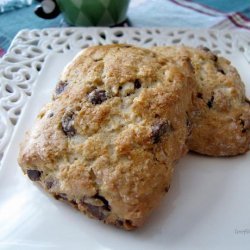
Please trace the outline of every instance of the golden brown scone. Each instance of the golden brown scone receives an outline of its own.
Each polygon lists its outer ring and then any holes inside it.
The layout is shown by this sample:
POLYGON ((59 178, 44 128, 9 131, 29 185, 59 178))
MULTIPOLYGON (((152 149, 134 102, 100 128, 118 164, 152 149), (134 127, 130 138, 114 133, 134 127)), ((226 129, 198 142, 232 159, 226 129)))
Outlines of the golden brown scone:
POLYGON ((176 58, 176 60, 184 55, 189 57, 193 66, 198 90, 196 98, 194 100, 194 109, 191 114, 192 132, 188 141, 188 148, 193 151, 203 154, 213 156, 231 156, 244 153, 249 150, 250 138, 250 103, 247 99, 245 93, 245 88, 237 71, 230 63, 227 59, 214 55, 208 48, 202 47, 198 48, 178 47, 156 47, 152 50, 168 57, 176 58))
POLYGON ((94 46, 83 51, 66 67, 56 88, 53 100, 42 109, 32 130, 28 132, 21 146, 19 156, 19 163, 25 173, 32 180, 40 183, 46 190, 57 198, 70 202, 80 210, 90 216, 103 221, 129 230, 140 226, 151 211, 159 202, 169 187, 174 165, 177 160, 187 152, 185 142, 189 129, 186 125, 188 111, 194 89, 191 78, 190 62, 186 58, 182 58, 178 66, 170 60, 149 50, 134 47, 126 45, 94 46))

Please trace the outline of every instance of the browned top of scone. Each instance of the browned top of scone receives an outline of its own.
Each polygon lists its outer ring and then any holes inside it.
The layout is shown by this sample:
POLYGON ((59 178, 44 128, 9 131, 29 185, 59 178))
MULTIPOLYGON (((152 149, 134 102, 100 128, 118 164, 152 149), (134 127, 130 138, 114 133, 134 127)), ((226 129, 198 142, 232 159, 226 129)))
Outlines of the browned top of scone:
POLYGON ((39 180, 45 185, 49 182, 50 192, 67 194, 68 199, 78 202, 98 194, 107 200, 114 216, 132 221, 133 227, 140 225, 145 217, 158 202, 162 196, 172 172, 173 163, 186 151, 185 142, 188 131, 186 124, 187 117, 186 112, 190 103, 192 93, 194 88, 190 79, 192 73, 187 59, 182 59, 179 66, 172 61, 151 51, 127 45, 93 46, 79 53, 73 61, 66 67, 56 88, 52 101, 44 107, 38 116, 34 127, 27 135, 21 146, 19 157, 19 162, 25 173, 29 169, 34 169, 40 172, 39 180))
POLYGON ((237 71, 228 60, 215 54, 205 47, 192 48, 188 47, 159 47, 151 49, 168 57, 179 57, 184 55, 190 58, 195 74, 195 78, 197 85, 197 95, 194 101, 195 104, 192 116, 193 130, 189 140, 189 148, 200 153, 216 156, 235 155, 246 152, 249 148, 250 138, 250 106, 245 94, 245 87, 237 71))

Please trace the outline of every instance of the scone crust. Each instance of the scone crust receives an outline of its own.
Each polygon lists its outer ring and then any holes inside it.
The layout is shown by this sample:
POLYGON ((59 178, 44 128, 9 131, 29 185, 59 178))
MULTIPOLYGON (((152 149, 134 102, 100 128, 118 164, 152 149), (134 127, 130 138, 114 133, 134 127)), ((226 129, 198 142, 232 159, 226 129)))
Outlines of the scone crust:
POLYGON ((197 85, 197 94, 194 100, 194 108, 190 116, 192 124, 192 132, 188 140, 188 148, 193 151, 206 155, 215 156, 232 156, 244 153, 249 150, 250 138, 250 103, 247 99, 245 93, 245 87, 237 71, 227 59, 218 56, 213 53, 207 48, 202 47, 198 48, 182 47, 177 47, 172 46, 168 47, 157 47, 152 50, 169 57, 177 58, 184 55, 190 58, 195 74, 195 78, 197 85))
POLYGON ((19 156, 19 163, 25 173, 33 180, 38 182, 51 194, 57 198, 69 202, 88 215, 103 221, 129 230, 140 226, 153 208, 157 205, 169 187, 174 165, 177 160, 187 152, 185 141, 189 132, 187 124, 187 111, 190 107, 191 99, 194 89, 189 59, 182 58, 178 66, 172 61, 152 51, 127 45, 108 45, 88 48, 78 54, 75 58, 65 69, 55 90, 52 101, 43 108, 37 118, 35 125, 27 134, 24 141, 21 145, 19 156))

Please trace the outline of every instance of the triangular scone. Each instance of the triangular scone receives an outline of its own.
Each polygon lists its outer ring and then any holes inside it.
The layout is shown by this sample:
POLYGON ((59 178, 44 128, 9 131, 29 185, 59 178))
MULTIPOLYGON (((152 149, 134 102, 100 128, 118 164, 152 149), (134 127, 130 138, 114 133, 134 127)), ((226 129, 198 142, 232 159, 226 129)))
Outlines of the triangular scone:
POLYGON ((202 154, 214 156, 230 156, 244 153, 249 150, 250 142, 250 103, 245 94, 245 87, 236 69, 232 66, 228 60, 213 53, 207 48, 203 47, 196 48, 171 46, 169 47, 156 47, 151 49, 165 56, 175 58, 177 61, 184 56, 189 57, 193 66, 197 85, 197 94, 194 100, 194 109, 190 117, 192 125, 192 132, 188 140, 188 149, 202 154))
POLYGON ((84 50, 66 67, 56 88, 53 100, 42 109, 32 130, 28 132, 25 139, 20 148, 19 162, 24 172, 32 180, 40 183, 46 190, 57 198, 70 202, 81 211, 106 223, 113 224, 129 230, 140 226, 154 207, 158 205, 161 199, 168 190, 175 162, 187 151, 185 143, 189 129, 187 114, 194 89, 191 79, 192 71, 189 61, 184 57, 177 65, 172 61, 151 51, 127 45, 109 45, 92 47, 84 50))

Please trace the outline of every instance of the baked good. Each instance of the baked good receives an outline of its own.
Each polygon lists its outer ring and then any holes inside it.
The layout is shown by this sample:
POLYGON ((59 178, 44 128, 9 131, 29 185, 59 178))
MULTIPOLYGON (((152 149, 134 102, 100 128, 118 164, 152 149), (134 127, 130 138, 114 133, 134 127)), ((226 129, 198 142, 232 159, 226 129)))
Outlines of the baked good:
POLYGON ((180 56, 186 56, 190 58, 194 70, 197 87, 197 95, 194 99, 194 110, 190 114, 190 118, 192 125, 192 132, 188 140, 188 148, 191 150, 201 154, 213 156, 231 156, 244 153, 249 150, 250 138, 250 103, 245 94, 245 87, 237 71, 228 60, 213 53, 206 47, 193 48, 187 47, 179 47, 171 46, 169 47, 155 47, 152 50, 169 57, 176 58, 177 61, 180 56))
POLYGON ((181 58, 178 64, 152 51, 127 45, 108 45, 88 48, 78 54, 74 60, 66 67, 56 88, 53 96, 53 100, 44 107, 39 114, 34 126, 26 135, 20 149, 18 161, 23 171, 33 181, 40 183, 47 191, 58 199, 67 201, 86 214, 103 221, 129 230, 140 226, 151 211, 159 202, 163 196, 168 190, 175 162, 187 152, 185 141, 189 132, 189 127, 187 121, 187 113, 191 104, 191 97, 194 91, 190 61, 186 58, 181 58))

